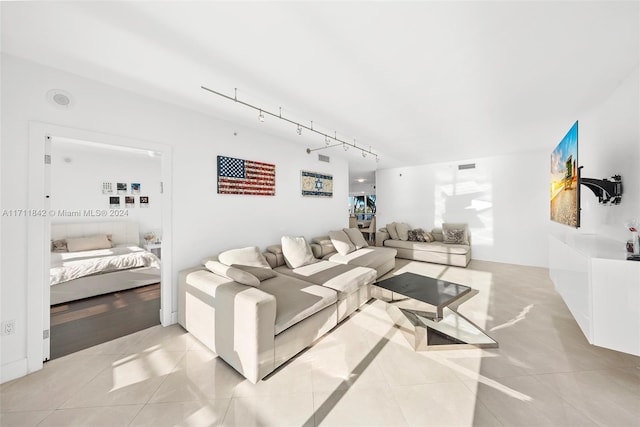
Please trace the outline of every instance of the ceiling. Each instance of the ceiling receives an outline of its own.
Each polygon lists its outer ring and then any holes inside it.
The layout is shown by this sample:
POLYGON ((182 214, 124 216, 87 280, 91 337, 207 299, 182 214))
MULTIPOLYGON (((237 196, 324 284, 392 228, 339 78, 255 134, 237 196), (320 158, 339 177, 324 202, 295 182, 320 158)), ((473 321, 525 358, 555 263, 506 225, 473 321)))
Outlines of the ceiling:
POLYGON ((372 177, 374 169, 473 158, 555 146, 559 137, 581 113, 600 103, 639 65, 639 2, 582 1, 366 2, 2 2, 1 51, 233 122, 262 129, 300 144, 300 149, 324 147, 324 138, 306 131, 299 137, 294 126, 270 117, 262 124, 252 110, 202 90, 201 85, 232 96, 237 87, 239 99, 284 116, 307 125, 313 120, 314 128, 371 149, 381 156, 378 163, 353 149, 332 148, 319 153, 349 158, 351 178, 372 177))

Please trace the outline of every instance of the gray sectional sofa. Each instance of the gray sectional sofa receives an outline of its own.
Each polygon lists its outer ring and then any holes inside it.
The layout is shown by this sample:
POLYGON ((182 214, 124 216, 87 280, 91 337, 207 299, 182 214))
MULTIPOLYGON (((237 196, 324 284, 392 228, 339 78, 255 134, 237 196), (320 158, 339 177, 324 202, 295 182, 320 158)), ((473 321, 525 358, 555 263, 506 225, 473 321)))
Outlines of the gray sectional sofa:
POLYGON ((396 249, 398 258, 464 267, 470 263, 472 253, 471 246, 471 236, 467 224, 461 223, 444 223, 442 228, 435 228, 428 233, 436 240, 430 241, 410 241, 406 231, 411 231, 408 225, 401 223, 392 223, 381 229, 376 233, 376 246, 396 249), (462 238, 458 240, 448 240, 446 235, 450 230, 454 231, 463 230, 462 238), (395 236, 391 234, 393 225, 403 224, 401 232, 395 231, 395 236))
POLYGON ((311 246, 301 238, 283 238, 282 244, 271 246, 262 254, 257 247, 234 249, 202 260, 202 265, 181 271, 179 277, 178 320, 183 327, 249 380, 256 383, 333 328, 371 298, 370 286, 383 271, 387 272, 394 267, 396 250, 387 248, 361 248, 352 250, 347 258, 332 257, 339 254, 335 248, 332 253, 326 243, 324 260, 314 257, 311 246), (300 253, 291 255, 293 245, 300 253))

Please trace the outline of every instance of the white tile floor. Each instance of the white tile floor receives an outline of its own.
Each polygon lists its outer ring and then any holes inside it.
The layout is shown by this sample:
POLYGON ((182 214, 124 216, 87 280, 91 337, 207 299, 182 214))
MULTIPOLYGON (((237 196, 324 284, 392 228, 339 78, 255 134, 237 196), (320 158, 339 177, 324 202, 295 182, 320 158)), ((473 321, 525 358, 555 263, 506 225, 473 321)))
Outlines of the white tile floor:
POLYGON ((42 371, 0 386, 0 426, 56 425, 109 426, 125 425, 174 426, 226 425, 231 426, 312 426, 495 425, 512 426, 523 425, 586 426, 591 425, 640 426, 640 358, 589 345, 549 280, 547 269, 474 261, 465 269, 398 260, 395 272, 411 271, 473 286, 481 292, 459 308, 462 313, 489 332, 501 344, 499 349, 414 352, 407 332, 394 327, 381 302, 372 301, 313 346, 257 385, 252 385, 178 326, 156 327, 49 362, 42 371))

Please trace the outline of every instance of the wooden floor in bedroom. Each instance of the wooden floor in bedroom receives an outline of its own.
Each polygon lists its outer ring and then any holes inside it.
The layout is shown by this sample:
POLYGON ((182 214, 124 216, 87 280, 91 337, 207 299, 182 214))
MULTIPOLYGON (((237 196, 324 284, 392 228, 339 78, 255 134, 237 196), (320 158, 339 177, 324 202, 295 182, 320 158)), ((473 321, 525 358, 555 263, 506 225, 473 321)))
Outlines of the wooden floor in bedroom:
POLYGON ((155 284, 57 305, 51 307, 50 348, 50 359, 54 359, 159 324, 160 296, 160 283, 155 284))

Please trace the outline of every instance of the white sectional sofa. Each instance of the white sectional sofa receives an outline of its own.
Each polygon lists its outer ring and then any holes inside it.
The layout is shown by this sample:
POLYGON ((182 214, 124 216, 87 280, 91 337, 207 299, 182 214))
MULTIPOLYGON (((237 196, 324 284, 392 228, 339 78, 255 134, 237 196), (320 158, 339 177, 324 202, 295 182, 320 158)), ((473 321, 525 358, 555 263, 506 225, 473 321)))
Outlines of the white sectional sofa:
MULTIPOLYGON (((471 246, 471 236, 467 224, 459 223, 444 223, 442 228, 434 228, 429 234, 433 236, 435 240, 429 242, 409 240, 406 231, 410 231, 409 226, 404 224, 400 233, 396 231, 393 237, 390 229, 393 225, 389 224, 385 228, 381 228, 376 234, 376 246, 396 249, 398 258, 463 267, 466 267, 470 262, 472 253, 471 246), (463 230, 463 237, 459 240, 447 240, 445 234, 450 230, 463 230)), ((403 223, 391 223, 397 225, 403 223)))
POLYGON ((395 261, 395 249, 371 248, 348 261, 358 260, 359 265, 313 258, 311 247, 305 242, 307 254, 299 258, 286 255, 292 251, 280 245, 270 246, 264 254, 254 247, 231 250, 203 260, 202 265, 181 271, 179 277, 178 320, 183 327, 250 381, 256 383, 326 333, 371 298, 370 287, 381 271, 387 269, 391 260, 395 261), (364 259, 370 260, 375 267, 370 268, 365 264, 364 259), (386 258, 366 254, 372 253, 386 254, 386 258))

